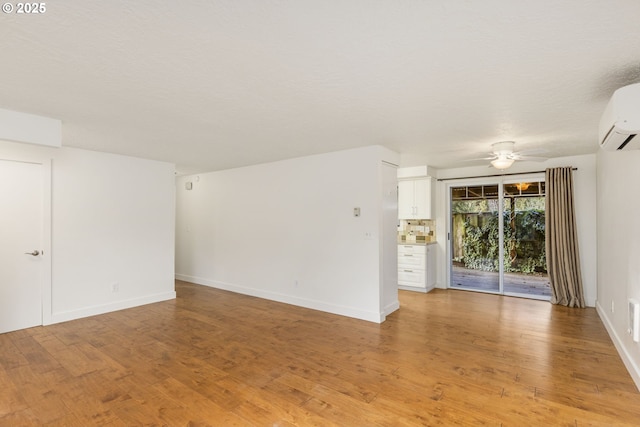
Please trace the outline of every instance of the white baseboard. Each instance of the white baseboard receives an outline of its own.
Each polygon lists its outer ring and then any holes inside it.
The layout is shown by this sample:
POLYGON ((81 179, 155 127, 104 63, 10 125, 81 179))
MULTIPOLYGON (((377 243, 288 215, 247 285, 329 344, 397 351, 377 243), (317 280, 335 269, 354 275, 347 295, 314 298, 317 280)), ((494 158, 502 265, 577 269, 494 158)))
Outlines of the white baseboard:
POLYGON ((610 320, 607 315, 606 310, 604 310, 598 301, 596 304, 596 310, 611 338, 624 364, 636 385, 636 386, 640 392, 640 369, 631 356, 620 337, 616 332, 610 320))
POLYGON ((321 301, 253 288, 192 276, 181 274, 175 274, 176 279, 192 283, 211 287, 251 296, 293 305, 358 319, 377 323, 381 323, 386 319, 386 312, 371 312, 321 301))
POLYGON ((398 289, 403 290, 412 291, 414 292, 427 293, 431 291, 436 288, 436 286, 426 287, 427 288, 402 285, 398 285, 398 289))
POLYGON ((93 306, 80 309, 54 313, 52 313, 51 322, 46 324, 52 324, 88 317, 139 306, 168 300, 175 299, 176 295, 175 291, 150 295, 142 297, 119 301, 111 303, 93 306))
POLYGON ((402 285, 398 285, 398 289, 401 290, 411 291, 415 292, 426 293, 428 292, 426 288, 409 286, 402 285))
POLYGON ((394 312, 400 308, 400 305, 398 300, 397 300, 383 308, 383 314, 385 318, 390 314, 394 312))

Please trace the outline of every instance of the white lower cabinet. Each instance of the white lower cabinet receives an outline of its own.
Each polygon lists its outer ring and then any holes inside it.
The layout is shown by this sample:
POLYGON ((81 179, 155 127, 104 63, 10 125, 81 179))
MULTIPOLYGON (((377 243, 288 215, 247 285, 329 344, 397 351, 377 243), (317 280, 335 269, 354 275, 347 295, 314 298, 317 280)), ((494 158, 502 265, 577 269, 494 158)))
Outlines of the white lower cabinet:
POLYGON ((431 290, 435 287, 435 263, 432 257, 435 255, 434 248, 429 245, 398 245, 398 281, 399 289, 416 291, 421 292, 427 292, 431 290))

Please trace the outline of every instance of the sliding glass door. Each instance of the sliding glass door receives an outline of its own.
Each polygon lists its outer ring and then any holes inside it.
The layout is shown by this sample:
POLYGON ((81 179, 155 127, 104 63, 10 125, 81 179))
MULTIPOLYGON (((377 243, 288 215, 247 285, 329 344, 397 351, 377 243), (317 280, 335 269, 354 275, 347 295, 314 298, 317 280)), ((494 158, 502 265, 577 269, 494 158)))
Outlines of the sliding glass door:
POLYGON ((541 299, 549 299, 550 290, 546 267, 544 219, 544 178, 529 178, 524 182, 514 182, 506 180, 476 184, 452 184, 448 185, 450 207, 449 258, 450 264, 449 287, 453 288, 541 299))
POLYGON ((504 294, 541 299, 550 299, 551 292, 546 263, 545 236, 545 181, 529 181, 527 182, 505 183, 503 187, 504 217, 504 294))
POLYGON ((501 292, 500 275, 501 244, 500 221, 501 210, 499 203, 499 184, 494 184, 451 187, 451 250, 452 254, 450 287, 491 292, 501 292))

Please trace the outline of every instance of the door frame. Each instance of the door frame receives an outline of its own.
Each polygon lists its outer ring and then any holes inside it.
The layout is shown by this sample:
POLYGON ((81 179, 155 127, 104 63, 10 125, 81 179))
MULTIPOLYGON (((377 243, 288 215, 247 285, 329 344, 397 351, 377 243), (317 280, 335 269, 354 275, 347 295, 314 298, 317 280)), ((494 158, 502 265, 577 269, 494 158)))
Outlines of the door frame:
MULTIPOLYGON (((452 229, 451 206, 451 187, 498 184, 500 196, 500 200, 502 200, 503 184, 515 183, 525 181, 545 181, 544 173, 539 173, 524 172, 521 174, 498 175, 474 178, 452 178, 445 182, 445 206, 446 238, 445 263, 446 267, 445 272, 445 288, 450 290, 451 286, 452 262, 452 252, 451 235, 452 229)), ((487 293, 499 295, 504 295, 504 291, 503 276, 502 272, 503 268, 504 245, 503 238, 503 223, 500 219, 499 242, 499 261, 500 265, 499 280, 499 292, 494 292, 471 290, 471 291, 487 293)), ((503 203, 499 203, 499 217, 502 218, 503 214, 503 203)))
POLYGON ((48 325, 52 324, 52 162, 51 158, 42 158, 14 155, 5 155, 0 153, 0 161, 4 161, 34 164, 40 165, 42 173, 41 179, 42 191, 42 244, 42 276, 40 285, 41 289, 42 317, 42 325, 48 325))

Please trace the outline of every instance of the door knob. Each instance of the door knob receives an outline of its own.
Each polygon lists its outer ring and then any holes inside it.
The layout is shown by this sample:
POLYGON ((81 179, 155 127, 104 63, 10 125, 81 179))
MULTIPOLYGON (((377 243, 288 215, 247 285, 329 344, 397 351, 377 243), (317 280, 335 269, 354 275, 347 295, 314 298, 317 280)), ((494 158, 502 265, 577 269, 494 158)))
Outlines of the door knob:
POLYGON ((34 252, 28 252, 24 254, 26 254, 34 256, 36 256, 40 255, 40 252, 37 250, 32 251, 34 252))

